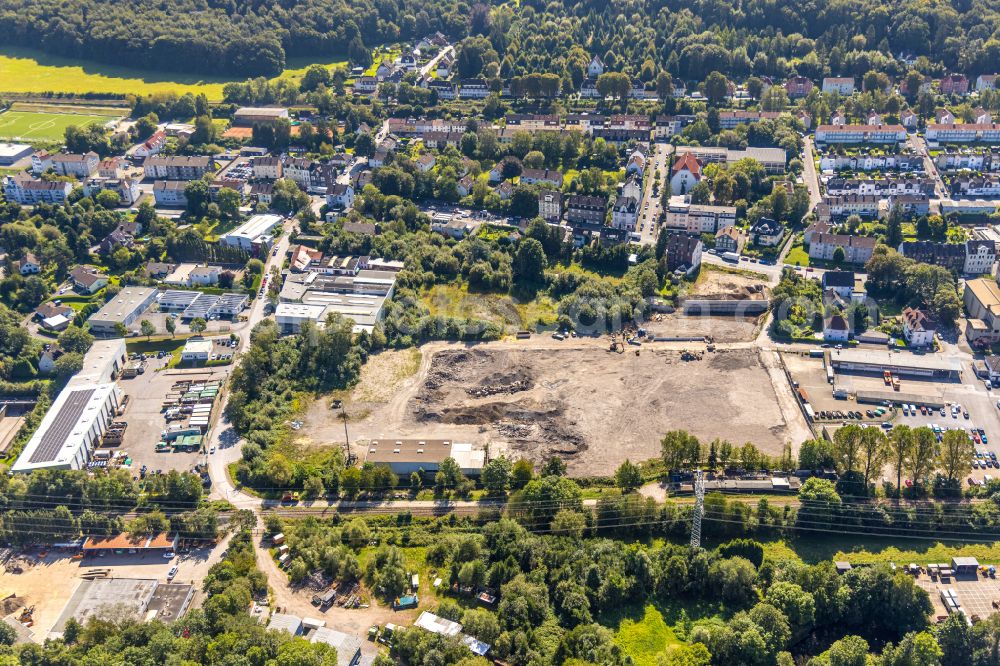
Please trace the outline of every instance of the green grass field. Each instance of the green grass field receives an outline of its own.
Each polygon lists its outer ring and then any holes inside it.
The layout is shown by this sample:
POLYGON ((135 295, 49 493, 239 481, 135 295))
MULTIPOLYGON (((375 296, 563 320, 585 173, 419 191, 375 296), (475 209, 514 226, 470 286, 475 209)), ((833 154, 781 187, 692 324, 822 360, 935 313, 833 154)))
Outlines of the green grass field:
POLYGON ((64 136, 65 129, 70 126, 82 126, 97 123, 103 124, 115 118, 109 116, 62 113, 51 113, 12 111, 8 111, 0 114, 0 138, 9 139, 17 139, 29 141, 61 141, 64 136))
MULTIPOLYGON (((14 47, 1 47, 0 52, 0 92, 13 93, 37 93, 54 92, 74 94, 94 93, 113 94, 145 94, 171 92, 182 94, 189 92, 195 94, 204 93, 210 101, 221 101, 223 97, 223 86, 233 78, 145 71, 133 68, 108 65, 48 55, 36 50, 14 47)), ((311 63, 305 59, 292 58, 279 78, 300 78, 311 63)), ((321 63, 328 68, 346 65, 346 61, 321 63)))

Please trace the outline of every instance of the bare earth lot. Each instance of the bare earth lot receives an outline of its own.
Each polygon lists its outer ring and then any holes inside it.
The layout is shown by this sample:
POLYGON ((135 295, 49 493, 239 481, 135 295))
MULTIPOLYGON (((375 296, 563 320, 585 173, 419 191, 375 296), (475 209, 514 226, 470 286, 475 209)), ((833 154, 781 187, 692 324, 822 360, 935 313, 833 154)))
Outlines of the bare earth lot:
MULTIPOLYGON (((603 340, 567 340, 563 345, 537 337, 528 342, 502 342, 472 346, 439 344, 425 346, 418 373, 402 382, 387 403, 347 402, 352 442, 389 437, 445 437, 488 444, 492 456, 506 450, 539 462, 555 454, 564 457, 574 475, 606 475, 626 458, 636 461, 658 456, 660 439, 667 430, 684 428, 706 441, 721 436, 739 445, 749 440, 770 454, 778 454, 787 440, 797 445, 808 436, 804 422, 794 421, 796 412, 789 409, 790 388, 778 384, 779 397, 771 381, 778 375, 769 373, 754 349, 729 349, 707 354, 702 361, 683 362, 680 350, 645 344, 637 357, 633 346, 623 354, 607 352, 603 340)), ((307 414, 302 434, 313 442, 332 444, 343 441, 343 425, 321 399, 307 414)))

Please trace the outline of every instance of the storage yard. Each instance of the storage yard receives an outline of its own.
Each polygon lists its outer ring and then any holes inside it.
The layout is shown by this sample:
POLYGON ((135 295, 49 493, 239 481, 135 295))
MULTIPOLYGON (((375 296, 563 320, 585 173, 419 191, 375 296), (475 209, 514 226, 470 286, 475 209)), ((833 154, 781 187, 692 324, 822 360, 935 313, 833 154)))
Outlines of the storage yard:
MULTIPOLYGON (((553 455, 562 455, 574 475, 604 475, 626 458, 636 461, 658 456, 662 435, 670 429, 686 429, 705 441, 721 436, 739 444, 750 440, 770 454, 779 454, 786 440, 797 444, 810 435, 781 372, 769 371, 755 350, 739 349, 705 353, 702 360, 683 361, 681 350, 628 346, 624 353, 609 352, 602 341, 573 339, 560 349, 537 338, 521 346, 503 342, 467 348, 459 345, 427 345, 418 375, 403 385, 387 403, 350 403, 352 441, 398 437, 444 438, 490 445, 491 456, 509 448, 515 457, 525 456, 539 463, 553 455)), ((316 442, 343 442, 343 425, 325 404, 308 412, 301 434, 316 442)))

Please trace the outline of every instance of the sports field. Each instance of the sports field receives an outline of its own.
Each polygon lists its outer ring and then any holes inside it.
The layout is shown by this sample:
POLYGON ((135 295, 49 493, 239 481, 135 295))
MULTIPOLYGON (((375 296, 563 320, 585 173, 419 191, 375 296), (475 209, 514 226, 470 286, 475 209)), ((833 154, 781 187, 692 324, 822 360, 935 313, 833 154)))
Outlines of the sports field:
POLYGON ((73 125, 82 126, 98 123, 102 124, 114 119, 113 116, 60 113, 28 112, 21 111, 6 111, 0 115, 0 139, 16 139, 30 141, 59 141, 63 139, 66 128, 73 125))
MULTIPOLYGON (((39 93, 54 92, 74 94, 94 93, 115 94, 144 94, 174 92, 180 95, 189 92, 195 94, 204 93, 210 101, 222 101, 223 87, 231 78, 152 72, 126 67, 119 67, 48 55, 32 49, 0 46, 0 92, 15 93, 39 93)), ((279 78, 300 78, 311 63, 303 59, 289 59, 288 66, 279 78)), ((345 61, 320 63, 329 68, 346 65, 345 61)))

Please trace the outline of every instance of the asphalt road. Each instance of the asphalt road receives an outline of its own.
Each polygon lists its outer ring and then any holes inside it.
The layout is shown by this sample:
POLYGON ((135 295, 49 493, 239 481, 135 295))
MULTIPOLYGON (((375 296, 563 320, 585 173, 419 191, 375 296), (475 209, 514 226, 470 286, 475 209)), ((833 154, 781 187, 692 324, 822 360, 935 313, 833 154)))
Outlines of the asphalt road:
POLYGON ((663 219, 663 213, 660 196, 654 195, 654 170, 660 174, 659 182, 661 189, 669 180, 670 158, 674 147, 670 144, 657 142, 653 144, 653 151, 651 164, 652 168, 645 179, 645 184, 639 219, 640 244, 651 245, 656 243, 658 232, 663 219))

